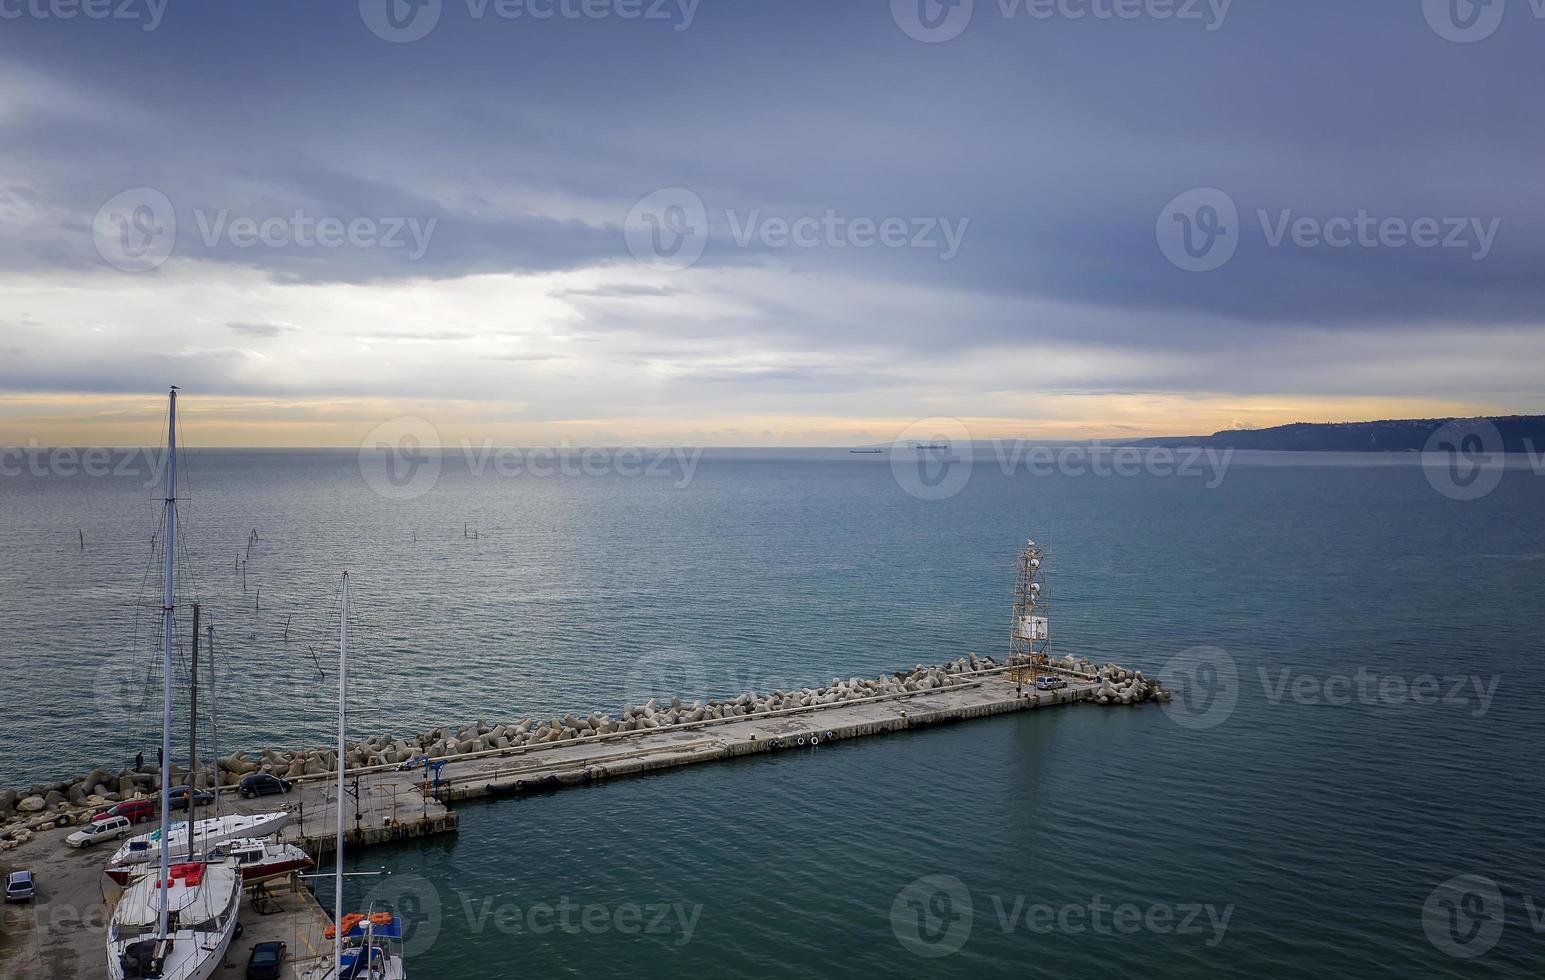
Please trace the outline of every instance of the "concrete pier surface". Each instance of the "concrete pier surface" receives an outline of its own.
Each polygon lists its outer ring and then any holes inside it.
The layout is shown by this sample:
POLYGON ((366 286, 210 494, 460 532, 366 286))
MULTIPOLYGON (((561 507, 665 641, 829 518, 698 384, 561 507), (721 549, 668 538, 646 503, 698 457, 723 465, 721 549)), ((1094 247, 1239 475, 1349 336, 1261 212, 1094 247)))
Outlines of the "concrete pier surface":
POLYGON ((762 752, 775 752, 820 742, 866 736, 1092 699, 1099 682, 1067 675, 1068 687, 1055 691, 1022 690, 1005 670, 968 674, 946 688, 707 722, 690 723, 647 732, 636 732, 503 751, 482 757, 453 759, 442 771, 442 785, 431 792, 444 802, 512 794, 644 773, 673 767, 762 752))
MULTIPOLYGON (((351 850, 413 837, 456 832, 458 821, 452 806, 459 800, 502 796, 646 773, 679 766, 996 715, 1097 700, 1103 680, 1074 671, 1061 671, 1067 687, 1039 692, 1002 667, 953 676, 946 685, 924 690, 498 750, 447 759, 437 785, 426 785, 422 769, 376 768, 346 775, 346 846, 351 850)), ((25 868, 38 874, 38 897, 31 905, 7 905, 0 923, 0 978, 66 980, 97 978, 104 974, 106 922, 120 891, 102 874, 112 852, 109 844, 75 851, 63 843, 73 826, 40 831, 0 856, 0 871, 25 868)), ((326 917, 301 880, 290 878, 248 892, 242 912, 243 936, 233 943, 227 964, 242 968, 254 943, 275 939, 288 943, 292 978, 321 954, 326 917)), ((327 870, 336 832, 336 775, 300 779, 291 793, 244 800, 222 794, 224 812, 289 811, 292 821, 280 836, 305 848, 327 870)))

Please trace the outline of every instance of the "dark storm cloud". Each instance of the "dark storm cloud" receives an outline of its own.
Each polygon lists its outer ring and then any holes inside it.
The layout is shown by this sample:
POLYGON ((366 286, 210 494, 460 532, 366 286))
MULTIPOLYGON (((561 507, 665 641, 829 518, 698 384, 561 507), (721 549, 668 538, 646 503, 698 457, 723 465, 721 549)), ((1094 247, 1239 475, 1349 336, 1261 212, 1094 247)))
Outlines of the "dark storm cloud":
POLYGON ((364 27, 355 3, 296 3, 176 5, 153 32, 122 24, 29 20, 7 23, 0 47, 8 61, 73 93, 70 111, 2 114, 5 195, 35 218, 0 245, 10 266, 40 271, 102 268, 91 241, 92 213, 111 194, 135 185, 162 188, 177 208, 177 255, 262 270, 283 282, 350 282, 630 265, 620 226, 635 201, 660 187, 684 186, 702 198, 713 231, 698 269, 772 265, 796 276, 841 274, 874 284, 949 290, 980 300, 948 322, 907 322, 747 300, 745 320, 662 324, 647 305, 674 287, 618 285, 558 292, 558 298, 603 301, 582 314, 595 328, 778 335, 820 348, 880 342, 920 349, 987 347, 1033 338, 1200 352, 1296 323, 1363 332, 1456 322, 1480 326, 1536 322, 1545 295, 1545 192, 1536 175, 1545 136, 1531 121, 1544 73, 1545 22, 1518 8, 1495 35, 1476 45, 1445 41, 1413 3, 1235 2, 1216 31, 1177 21, 1004 17, 1002 3, 977 0, 970 25, 948 44, 922 44, 901 33, 886 2, 703 3, 686 31, 638 20, 474 20, 465 2, 446 2, 434 32, 416 44, 387 44, 364 27), (965 222, 958 254, 829 240, 798 248, 734 235, 751 220, 821 218, 965 222), (1219 188, 1238 209, 1237 253, 1215 271, 1187 272, 1168 260, 1155 238, 1165 204, 1191 188, 1219 188), (243 246, 211 228, 217 217, 271 219, 301 210, 308 219, 420 221, 404 247, 243 246), (1486 248, 1275 243, 1271 228, 1304 219, 1321 228, 1362 214, 1373 220, 1472 221, 1495 234, 1486 248), (1099 316, 1024 315, 1031 302, 1090 306, 1099 316))

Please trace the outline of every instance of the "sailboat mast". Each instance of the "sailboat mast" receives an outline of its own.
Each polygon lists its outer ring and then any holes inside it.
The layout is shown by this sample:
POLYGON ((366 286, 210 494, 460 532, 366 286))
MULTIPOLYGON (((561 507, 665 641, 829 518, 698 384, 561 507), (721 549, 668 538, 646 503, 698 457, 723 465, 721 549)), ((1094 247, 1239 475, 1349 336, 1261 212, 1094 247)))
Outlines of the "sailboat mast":
POLYGON ((214 634, 212 624, 207 627, 208 668, 210 688, 211 740, 214 761, 213 778, 214 813, 217 821, 222 814, 220 799, 220 761, 218 735, 218 725, 216 709, 218 688, 215 671, 214 634))
POLYGON ((197 750, 199 641, 200 617, 200 603, 194 602, 193 607, 193 622, 191 652, 190 693, 190 726, 189 733, 190 755, 190 776, 188 800, 188 857, 191 862, 195 855, 195 839, 194 828, 198 825, 196 805, 200 779, 200 771, 197 750))
POLYGON ((162 731, 160 770, 160 812, 161 822, 159 868, 160 880, 157 927, 157 938, 163 941, 167 938, 170 889, 167 885, 170 865, 170 807, 169 802, 172 719, 172 652, 174 637, 176 494, 176 390, 174 386, 169 393, 168 453, 163 538, 165 553, 164 579, 162 673, 163 680, 162 731))
POLYGON ((336 865, 334 906, 335 971, 341 970, 344 913, 343 908, 343 856, 345 825, 344 808, 347 713, 347 663, 349 604, 349 575, 345 571, 342 582, 341 616, 338 688, 339 692, 337 766, 336 865))

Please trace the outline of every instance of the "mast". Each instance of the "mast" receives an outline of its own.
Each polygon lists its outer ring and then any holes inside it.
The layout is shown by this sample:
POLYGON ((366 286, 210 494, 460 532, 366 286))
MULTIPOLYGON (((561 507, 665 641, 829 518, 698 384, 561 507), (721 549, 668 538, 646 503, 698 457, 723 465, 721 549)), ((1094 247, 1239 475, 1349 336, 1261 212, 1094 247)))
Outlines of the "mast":
POLYGON ((334 974, 342 970, 341 959, 343 939, 343 855, 345 826, 344 807, 347 716, 347 660, 349 605, 349 576, 346 571, 343 575, 342 586, 338 692, 339 692, 337 762, 336 865, 334 905, 334 974))
POLYGON ((217 684, 216 680, 213 624, 207 626, 207 645, 209 653, 210 711, 211 717, 211 737, 214 766, 213 771, 213 791, 215 816, 217 820, 221 815, 220 792, 220 758, 218 750, 218 728, 216 708, 217 702, 217 684))
POLYGON ((197 825, 196 801, 200 777, 197 749, 199 634, 200 624, 200 603, 194 602, 193 607, 193 621, 191 653, 190 716, 190 776, 188 806, 188 855, 191 862, 195 852, 194 829, 197 825))
POLYGON ((172 651, 174 638, 176 493, 176 410, 177 386, 169 390, 168 457, 164 511, 163 541, 165 553, 163 610, 163 640, 162 659, 163 691, 160 775, 161 798, 160 805, 161 828, 159 862, 160 881, 157 926, 157 940, 164 943, 167 938, 170 889, 167 885, 170 863, 170 809, 169 804, 172 716, 172 651))

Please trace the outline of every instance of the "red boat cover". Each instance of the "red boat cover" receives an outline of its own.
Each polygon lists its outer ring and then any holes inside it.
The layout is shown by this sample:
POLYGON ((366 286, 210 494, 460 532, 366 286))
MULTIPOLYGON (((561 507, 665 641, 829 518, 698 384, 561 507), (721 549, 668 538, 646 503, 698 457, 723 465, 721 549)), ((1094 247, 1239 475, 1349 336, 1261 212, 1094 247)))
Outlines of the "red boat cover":
MULTIPOLYGON (((181 879, 189 887, 196 887, 200 885, 205 871, 205 865, 196 863, 190 864, 186 863, 174 865, 169 869, 170 879, 169 884, 181 879)), ((163 883, 158 880, 157 887, 161 887, 163 883)))

